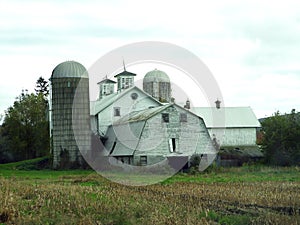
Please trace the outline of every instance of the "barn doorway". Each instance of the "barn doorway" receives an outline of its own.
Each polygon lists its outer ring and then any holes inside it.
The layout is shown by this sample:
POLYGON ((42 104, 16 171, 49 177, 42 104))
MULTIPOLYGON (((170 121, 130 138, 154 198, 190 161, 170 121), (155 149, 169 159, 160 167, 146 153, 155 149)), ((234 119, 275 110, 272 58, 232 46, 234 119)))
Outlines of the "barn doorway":
POLYGON ((171 153, 174 152, 176 152, 176 138, 172 138, 170 139, 169 140, 169 149, 171 153))

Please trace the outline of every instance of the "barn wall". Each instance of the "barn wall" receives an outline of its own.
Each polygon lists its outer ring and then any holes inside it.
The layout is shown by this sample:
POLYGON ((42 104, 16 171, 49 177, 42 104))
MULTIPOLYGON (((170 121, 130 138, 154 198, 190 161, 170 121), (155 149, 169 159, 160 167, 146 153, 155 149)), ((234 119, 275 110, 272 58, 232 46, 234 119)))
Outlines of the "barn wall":
POLYGON ((171 156, 190 156, 194 154, 201 154, 214 151, 212 143, 204 123, 202 119, 178 107, 174 106, 168 108, 162 112, 147 120, 141 138, 141 140, 135 153, 135 160, 139 160, 138 156, 144 155, 148 155, 148 163, 151 164, 157 162, 157 159, 162 160, 158 156, 170 157, 171 156), (169 139, 175 138, 176 142, 176 151, 173 153, 170 149, 169 139), (162 113, 169 113, 169 123, 162 122, 162 113), (187 113, 187 122, 180 122, 180 113, 187 113), (158 158, 152 157, 157 156, 158 158))
POLYGON ((101 112, 98 114, 98 118, 99 130, 104 134, 105 134, 109 125, 110 125, 121 117, 133 111, 143 110, 148 108, 150 106, 159 106, 159 103, 155 101, 148 96, 136 89, 133 89, 117 100, 111 105, 106 108, 101 112), (120 107, 121 116, 114 116, 114 107, 120 107), (135 100, 132 99, 131 96, 132 93, 137 93, 139 97, 135 100))
POLYGON ((212 139, 214 136, 218 140, 220 145, 223 146, 237 146, 235 147, 242 146, 251 146, 256 145, 256 128, 229 128, 223 129, 213 128, 209 128, 208 130, 212 139))

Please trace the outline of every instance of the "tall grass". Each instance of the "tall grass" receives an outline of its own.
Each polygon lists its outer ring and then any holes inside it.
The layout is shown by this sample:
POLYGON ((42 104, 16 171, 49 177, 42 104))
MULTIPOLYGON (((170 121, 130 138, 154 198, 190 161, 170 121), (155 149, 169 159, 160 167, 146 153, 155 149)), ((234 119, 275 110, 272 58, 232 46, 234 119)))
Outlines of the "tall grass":
POLYGON ((236 224, 236 220, 244 224, 297 224, 300 220, 299 214, 300 204, 300 188, 298 182, 271 182, 251 183, 235 182, 213 183, 177 182, 170 184, 160 184, 143 187, 131 187, 109 182, 95 174, 89 175, 64 175, 58 178, 35 180, 16 178, 0 178, 0 223, 13 224, 213 224, 236 224))

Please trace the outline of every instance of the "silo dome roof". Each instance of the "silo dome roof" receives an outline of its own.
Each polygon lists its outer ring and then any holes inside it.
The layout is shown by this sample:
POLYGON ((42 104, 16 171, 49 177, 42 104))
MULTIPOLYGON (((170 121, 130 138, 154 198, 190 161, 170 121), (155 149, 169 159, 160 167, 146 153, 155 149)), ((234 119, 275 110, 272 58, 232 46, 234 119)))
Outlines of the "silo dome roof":
POLYGON ((85 67, 81 64, 77 62, 73 61, 67 61, 62 63, 61 63, 54 68, 51 78, 63 78, 67 77, 84 78, 88 78, 88 73, 85 67))
POLYGON ((153 70, 147 73, 146 74, 144 77, 143 81, 144 83, 147 82, 170 82, 169 76, 164 72, 160 70, 154 69, 156 70, 153 70))

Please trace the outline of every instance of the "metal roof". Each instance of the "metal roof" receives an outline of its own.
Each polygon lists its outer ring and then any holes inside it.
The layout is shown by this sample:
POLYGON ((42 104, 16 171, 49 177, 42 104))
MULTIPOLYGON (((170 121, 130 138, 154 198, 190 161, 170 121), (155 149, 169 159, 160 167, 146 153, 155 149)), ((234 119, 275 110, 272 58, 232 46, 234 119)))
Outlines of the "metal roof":
POLYGON ((173 105, 174 104, 167 104, 169 105, 160 106, 143 110, 137 111, 132 112, 124 116, 118 120, 114 122, 114 125, 117 125, 122 124, 135 122, 147 120, 148 119, 160 112, 169 107, 173 105))
POLYGON ((67 61, 62 63, 61 63, 55 67, 52 73, 51 79, 56 78, 64 78, 68 77, 83 78, 88 78, 88 73, 85 67, 81 64, 77 62, 73 61, 67 61))
POLYGON ((103 110, 107 107, 112 104, 120 97, 119 94, 121 93, 116 93, 118 92, 114 93, 113 93, 107 96, 106 96, 100 100, 95 101, 91 102, 90 103, 90 111, 91 115, 95 115, 103 110))
POLYGON ((125 70, 124 71, 114 76, 114 77, 123 76, 136 76, 136 74, 131 72, 129 72, 125 70))
POLYGON ((231 128, 246 127, 259 127, 261 126, 259 122, 254 113, 250 107, 222 107, 218 109, 215 107, 195 107, 190 110, 193 112, 204 119, 205 123, 208 128, 218 128, 216 127, 223 128, 228 128, 233 127, 231 128))
POLYGON ((122 156, 133 155, 133 154, 135 150, 135 148, 131 148, 119 141, 117 141, 116 145, 113 152, 109 155, 112 156, 122 156))
POLYGON ((96 84, 107 83, 118 83, 110 79, 106 78, 101 81, 96 84))
POLYGON ((146 74, 143 79, 144 84, 145 83, 150 82, 170 82, 169 76, 164 72, 160 70, 154 69, 156 70, 153 70, 147 73, 146 74))

